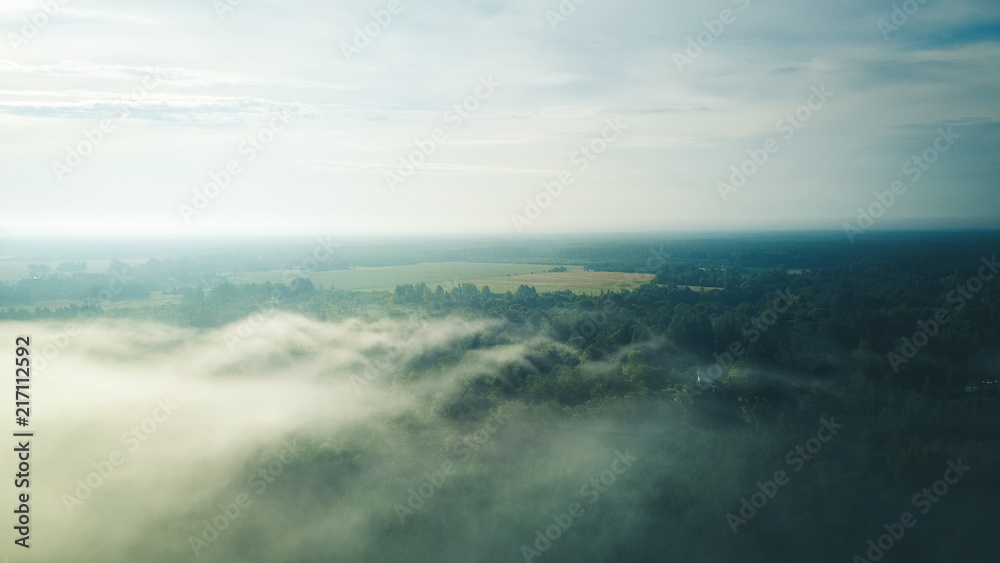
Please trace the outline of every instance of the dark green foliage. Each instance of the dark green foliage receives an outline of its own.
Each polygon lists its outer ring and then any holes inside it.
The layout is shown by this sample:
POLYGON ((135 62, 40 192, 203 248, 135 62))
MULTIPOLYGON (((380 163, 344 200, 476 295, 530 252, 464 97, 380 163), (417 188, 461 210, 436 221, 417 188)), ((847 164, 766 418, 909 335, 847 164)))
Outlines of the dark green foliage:
MULTIPOLYGON (((215 328, 258 311, 289 311, 322 320, 403 318, 473 320, 492 323, 491 328, 447 346, 429 346, 409 359, 391 384, 401 386, 467 367, 469 371, 456 387, 436 395, 423 416, 403 415, 378 437, 403 450, 413 444, 439 444, 435 423, 462 437, 500 405, 517 408, 519 435, 499 451, 484 448, 410 527, 396 526, 391 510, 374 532, 380 545, 427 547, 414 555, 396 546, 384 560, 424 560, 431 549, 450 544, 444 530, 464 530, 490 555, 468 555, 469 562, 507 559, 549 515, 531 516, 534 506, 493 508, 487 504, 495 482, 525 469, 534 439, 553 428, 600 418, 638 443, 645 469, 622 484, 622 501, 609 500, 544 560, 598 561, 849 561, 911 506, 911 496, 940 477, 947 461, 961 459, 975 470, 886 557, 886 561, 981 561, 991 551, 1000 478, 993 469, 1000 463, 1000 397, 996 383, 1000 368, 1000 276, 956 308, 947 296, 981 269, 981 257, 995 255, 996 236, 944 234, 915 241, 899 234, 851 244, 818 236, 805 241, 746 239, 685 241, 657 250, 656 280, 633 291, 594 296, 540 292, 528 285, 501 295, 465 282, 450 288, 405 284, 390 292, 321 291, 303 278, 284 284, 236 285, 178 259, 131 268, 115 264, 117 274, 133 276, 113 298, 121 299, 157 288, 183 295, 181 304, 97 312, 101 315, 159 320, 180 325, 215 328), (821 418, 831 417, 846 425, 841 436, 830 442, 750 524, 734 536, 724 520, 757 485, 784 468, 788 452, 815 435, 821 418), (894 370, 887 358, 943 307, 950 319, 913 358, 894 370), (485 366, 473 360, 477 351, 518 347, 485 366), (799 296, 789 307, 774 313, 780 291, 799 296), (495 529, 527 536, 497 539, 495 529), (712 292, 693 292, 688 286, 722 287, 712 292), (457 516, 452 507, 470 507, 470 513, 457 516), (587 550, 599 538, 602 551, 587 550)), ((278 486, 317 513, 359 486, 382 487, 383 465, 373 438, 357 437, 359 442, 310 451, 294 478, 278 486)), ((112 274, 47 274, 0 286, 3 319, 72 319, 113 280, 112 274), (53 298, 78 299, 82 305, 31 311, 17 307, 53 298)), ((649 264, 649 244, 613 241, 591 247, 567 243, 552 253, 561 260, 632 272, 649 264)), ((413 481, 394 482, 387 495, 400 495, 413 481)), ((553 495, 565 505, 576 491, 553 495)), ((517 255, 515 249, 504 247, 495 256, 517 255)), ((309 539, 326 550, 321 533, 309 539)), ((403 473, 420 475, 427 467, 415 467, 403 473)), ((461 560, 435 552, 437 560, 461 560)), ((357 560, 376 560, 366 551, 357 560)))

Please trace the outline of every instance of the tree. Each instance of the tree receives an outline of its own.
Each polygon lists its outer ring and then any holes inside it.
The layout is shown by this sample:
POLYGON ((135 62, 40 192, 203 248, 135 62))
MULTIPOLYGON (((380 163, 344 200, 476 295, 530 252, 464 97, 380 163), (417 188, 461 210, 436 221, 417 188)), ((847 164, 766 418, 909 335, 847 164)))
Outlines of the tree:
POLYGON ((635 391, 643 393, 659 388, 658 374, 656 369, 647 363, 646 354, 640 349, 633 348, 628 352, 626 364, 623 367, 623 375, 635 391))

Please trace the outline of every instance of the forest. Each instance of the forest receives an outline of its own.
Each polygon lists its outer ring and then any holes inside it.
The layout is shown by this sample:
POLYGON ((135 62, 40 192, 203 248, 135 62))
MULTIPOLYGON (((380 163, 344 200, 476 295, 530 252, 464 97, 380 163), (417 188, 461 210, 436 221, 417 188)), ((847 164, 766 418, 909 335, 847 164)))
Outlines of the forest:
MULTIPOLYGON (((85 273, 69 266, 0 285, 0 318, 12 325, 94 327, 99 334, 136 331, 141 342, 93 361, 119 362, 198 345, 205 359, 188 367, 224 390, 241 377, 275 386, 307 376, 308 385, 336 386, 342 398, 303 415, 308 422, 233 453, 226 470, 202 461, 218 482, 195 501, 203 517, 181 508, 143 526, 178 528, 176 544, 122 544, 122 561, 148 550, 160 561, 194 551, 199 559, 263 561, 291 551, 298 561, 902 561, 983 560, 995 552, 996 500, 1000 494, 1000 408, 1000 273, 994 233, 873 234, 855 245, 823 235, 601 241, 564 240, 539 244, 521 260, 584 265, 592 269, 656 274, 636 290, 583 295, 567 291, 541 292, 529 285, 504 294, 461 281, 449 287, 405 283, 386 293, 317 288, 303 268, 287 283, 233 284, 209 255, 153 259, 137 265, 114 260, 106 273, 85 273), (298 439, 304 447, 273 481, 252 481, 266 489, 227 534, 193 525, 238 495, 245 476, 264 462, 278 440, 298 439), (151 290, 180 295, 178 303, 140 305, 151 290), (363 402, 370 409, 345 422, 330 423, 331 411, 355 412, 363 402), (29 306, 42 298, 79 300, 57 308, 29 306), (134 308, 106 305, 136 299, 134 308)), ((485 249, 429 246, 412 259, 484 259, 485 249)), ((292 250, 264 260, 247 257, 242 268, 296 264, 292 250)), ((40 349, 50 367, 78 351, 72 344, 40 349)), ((354 267, 351 248, 337 255, 337 267, 354 267)), ((382 264, 402 257, 384 249, 382 264)))

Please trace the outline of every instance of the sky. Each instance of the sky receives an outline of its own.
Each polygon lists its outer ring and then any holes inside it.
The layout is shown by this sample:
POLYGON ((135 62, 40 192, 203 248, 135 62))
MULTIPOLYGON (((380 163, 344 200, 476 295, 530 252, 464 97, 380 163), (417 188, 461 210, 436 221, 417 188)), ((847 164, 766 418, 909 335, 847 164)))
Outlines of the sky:
POLYGON ((1000 227, 1000 103, 1000 13, 994 0, 837 1, 817 3, 753 0, 682 2, 670 0, 465 0, 324 2, 299 0, 177 0, 139 3, 114 0, 3 0, 0 11, 0 235, 10 237, 285 235, 308 234, 530 234, 665 231, 1000 227))

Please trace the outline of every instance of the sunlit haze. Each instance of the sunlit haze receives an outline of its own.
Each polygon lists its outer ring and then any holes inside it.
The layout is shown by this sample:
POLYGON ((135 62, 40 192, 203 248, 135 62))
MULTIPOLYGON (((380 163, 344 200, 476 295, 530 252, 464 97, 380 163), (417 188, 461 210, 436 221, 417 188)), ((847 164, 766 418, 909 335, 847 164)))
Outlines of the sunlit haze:
POLYGON ((992 1, 924 2, 901 26, 892 25, 893 4, 850 1, 815 4, 737 0, 703 4, 657 0, 583 3, 574 10, 535 0, 398 2, 392 15, 386 2, 173 1, 152 4, 107 0, 68 3, 50 17, 31 0, 6 0, 0 8, 0 129, 0 228, 19 236, 279 234, 313 232, 359 233, 524 233, 812 228, 839 230, 899 179, 908 189, 876 227, 998 227, 996 191, 1000 74, 996 7, 992 1), (777 147, 738 190, 723 197, 718 186, 771 138, 777 147), (942 128, 958 137, 918 179, 904 164, 933 146, 942 128), (197 206, 197 195, 233 161, 240 170, 197 214, 184 215, 181 205, 197 206), (606 132, 608 119, 622 125, 591 159, 578 152, 606 132), (565 171, 571 180, 551 202, 541 193, 565 171), (546 205, 535 220, 527 200, 546 205), (77 148, 90 152, 78 160, 69 153, 77 148), (86 134, 101 141, 88 151, 86 134))

